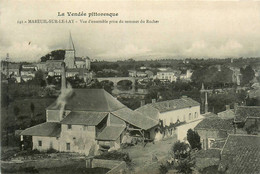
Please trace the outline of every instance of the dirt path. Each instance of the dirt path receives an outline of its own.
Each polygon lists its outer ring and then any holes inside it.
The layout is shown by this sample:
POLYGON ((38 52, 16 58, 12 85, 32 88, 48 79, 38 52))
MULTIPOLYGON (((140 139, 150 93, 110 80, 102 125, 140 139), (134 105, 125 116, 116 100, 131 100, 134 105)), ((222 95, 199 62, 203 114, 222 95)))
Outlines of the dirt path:
POLYGON ((144 173, 155 174, 159 173, 159 169, 160 163, 170 157, 170 153, 169 153, 172 146, 176 141, 176 137, 172 137, 165 140, 159 141, 154 144, 152 143, 148 143, 144 148, 141 144, 124 149, 120 150, 129 153, 131 160, 132 158, 134 173, 144 173), (158 158, 158 162, 154 161, 152 161, 152 156, 154 155, 158 158))

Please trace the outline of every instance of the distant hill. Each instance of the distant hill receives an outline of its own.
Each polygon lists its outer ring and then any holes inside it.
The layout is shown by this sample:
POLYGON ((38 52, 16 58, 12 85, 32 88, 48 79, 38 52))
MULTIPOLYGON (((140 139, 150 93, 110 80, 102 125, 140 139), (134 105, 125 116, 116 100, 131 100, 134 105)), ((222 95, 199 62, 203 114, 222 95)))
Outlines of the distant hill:
POLYGON ((48 60, 64 60, 65 56, 65 50, 55 50, 49 53, 44 56, 43 56, 39 59, 41 59, 41 62, 46 62, 48 60))

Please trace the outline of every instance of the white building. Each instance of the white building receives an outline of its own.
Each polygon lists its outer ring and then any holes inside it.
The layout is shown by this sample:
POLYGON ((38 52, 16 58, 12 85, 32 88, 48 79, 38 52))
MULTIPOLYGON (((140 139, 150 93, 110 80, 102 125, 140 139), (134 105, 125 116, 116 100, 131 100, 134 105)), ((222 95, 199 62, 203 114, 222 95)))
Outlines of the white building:
POLYGON ((163 81, 168 81, 172 82, 177 80, 177 77, 175 72, 170 70, 165 70, 167 71, 161 71, 157 72, 157 74, 156 78, 163 81))
POLYGON ((188 129, 193 129, 201 120, 203 118, 200 113, 200 103, 197 102, 190 98, 184 96, 180 99, 171 100, 159 102, 155 102, 150 104, 145 105, 135 110, 142 113, 150 117, 155 120, 156 120, 160 123, 162 127, 169 127, 170 136, 171 135, 176 134, 178 139, 182 141, 186 139, 186 136, 188 129), (178 124, 180 125, 176 127, 173 125, 175 125, 178 124), (175 130, 171 129, 174 127, 176 128, 175 130), (173 134, 172 131, 173 131, 175 132, 173 134))

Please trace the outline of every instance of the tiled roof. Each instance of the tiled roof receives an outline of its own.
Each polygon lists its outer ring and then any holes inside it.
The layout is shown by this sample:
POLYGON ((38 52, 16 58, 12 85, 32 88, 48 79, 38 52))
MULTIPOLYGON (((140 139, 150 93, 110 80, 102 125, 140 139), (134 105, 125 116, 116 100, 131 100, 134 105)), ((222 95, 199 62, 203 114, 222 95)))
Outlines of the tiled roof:
POLYGON ((124 108, 113 112, 112 113, 112 114, 133 125, 139 128, 146 130, 151 128, 157 125, 158 123, 159 122, 148 117, 137 111, 132 111, 132 110, 128 108, 124 108))
POLYGON ((148 105, 153 107, 157 109, 160 113, 169 111, 176 110, 180 109, 187 108, 195 106, 200 106, 200 103, 188 97, 183 97, 180 99, 170 100, 166 101, 158 102, 147 104, 148 105))
POLYGON ((239 106, 237 109, 236 113, 235 114, 235 121, 246 121, 247 118, 256 118, 254 117, 260 118, 260 106, 239 106))
POLYGON ((21 135, 40 136, 57 137, 59 137, 61 130, 61 124, 59 123, 50 122, 46 122, 41 124, 28 128, 21 132, 21 135))
POLYGON ((196 158, 220 158, 220 154, 221 150, 217 149, 210 149, 206 150, 201 150, 196 153, 196 158))
POLYGON ((72 112, 67 115, 61 122, 63 124, 81 125, 95 126, 99 124, 107 115, 109 113, 103 112, 89 112, 82 111, 78 112, 72 112))
POLYGON ((221 160, 219 168, 220 169, 224 171, 228 174, 253 174, 260 173, 260 138, 259 136, 247 135, 229 135, 221 153, 221 160))
POLYGON ((199 123, 198 124, 194 129, 197 130, 195 129, 200 129, 217 130, 233 130, 233 124, 232 126, 233 120, 234 119, 225 119, 210 117, 211 118, 206 118, 204 119, 199 123))
POLYGON ((125 128, 125 126, 109 126, 105 127, 103 131, 97 136, 96 140, 102 140, 106 141, 117 140, 117 139, 121 134, 125 128))
POLYGON ((150 118, 155 120, 159 120, 159 111, 150 105, 145 105, 143 106, 138 108, 134 111, 137 111, 147 116, 147 117, 151 117, 150 118))
POLYGON ((218 117, 225 119, 230 119, 235 117, 235 114, 233 109, 228 109, 230 110, 226 110, 218 113, 218 117))
MULTIPOLYGON (((84 111, 105 112, 110 112, 118 110, 126 107, 111 95, 103 89, 73 89, 73 93, 70 97, 66 99, 67 101, 65 108, 66 110, 77 111, 84 111)), ((55 102, 46 109, 55 110, 59 109, 59 106, 55 102)))

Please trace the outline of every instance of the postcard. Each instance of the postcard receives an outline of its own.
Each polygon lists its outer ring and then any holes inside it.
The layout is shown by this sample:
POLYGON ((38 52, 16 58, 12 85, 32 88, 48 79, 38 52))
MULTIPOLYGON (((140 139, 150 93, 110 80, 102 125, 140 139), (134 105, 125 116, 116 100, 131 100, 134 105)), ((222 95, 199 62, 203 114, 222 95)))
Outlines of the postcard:
POLYGON ((49 0, 1 0, 0 6, 1 104, 1 173, 141 173, 153 174, 178 173, 260 173, 259 157, 260 81, 260 3, 252 1, 135 1, 49 0))

